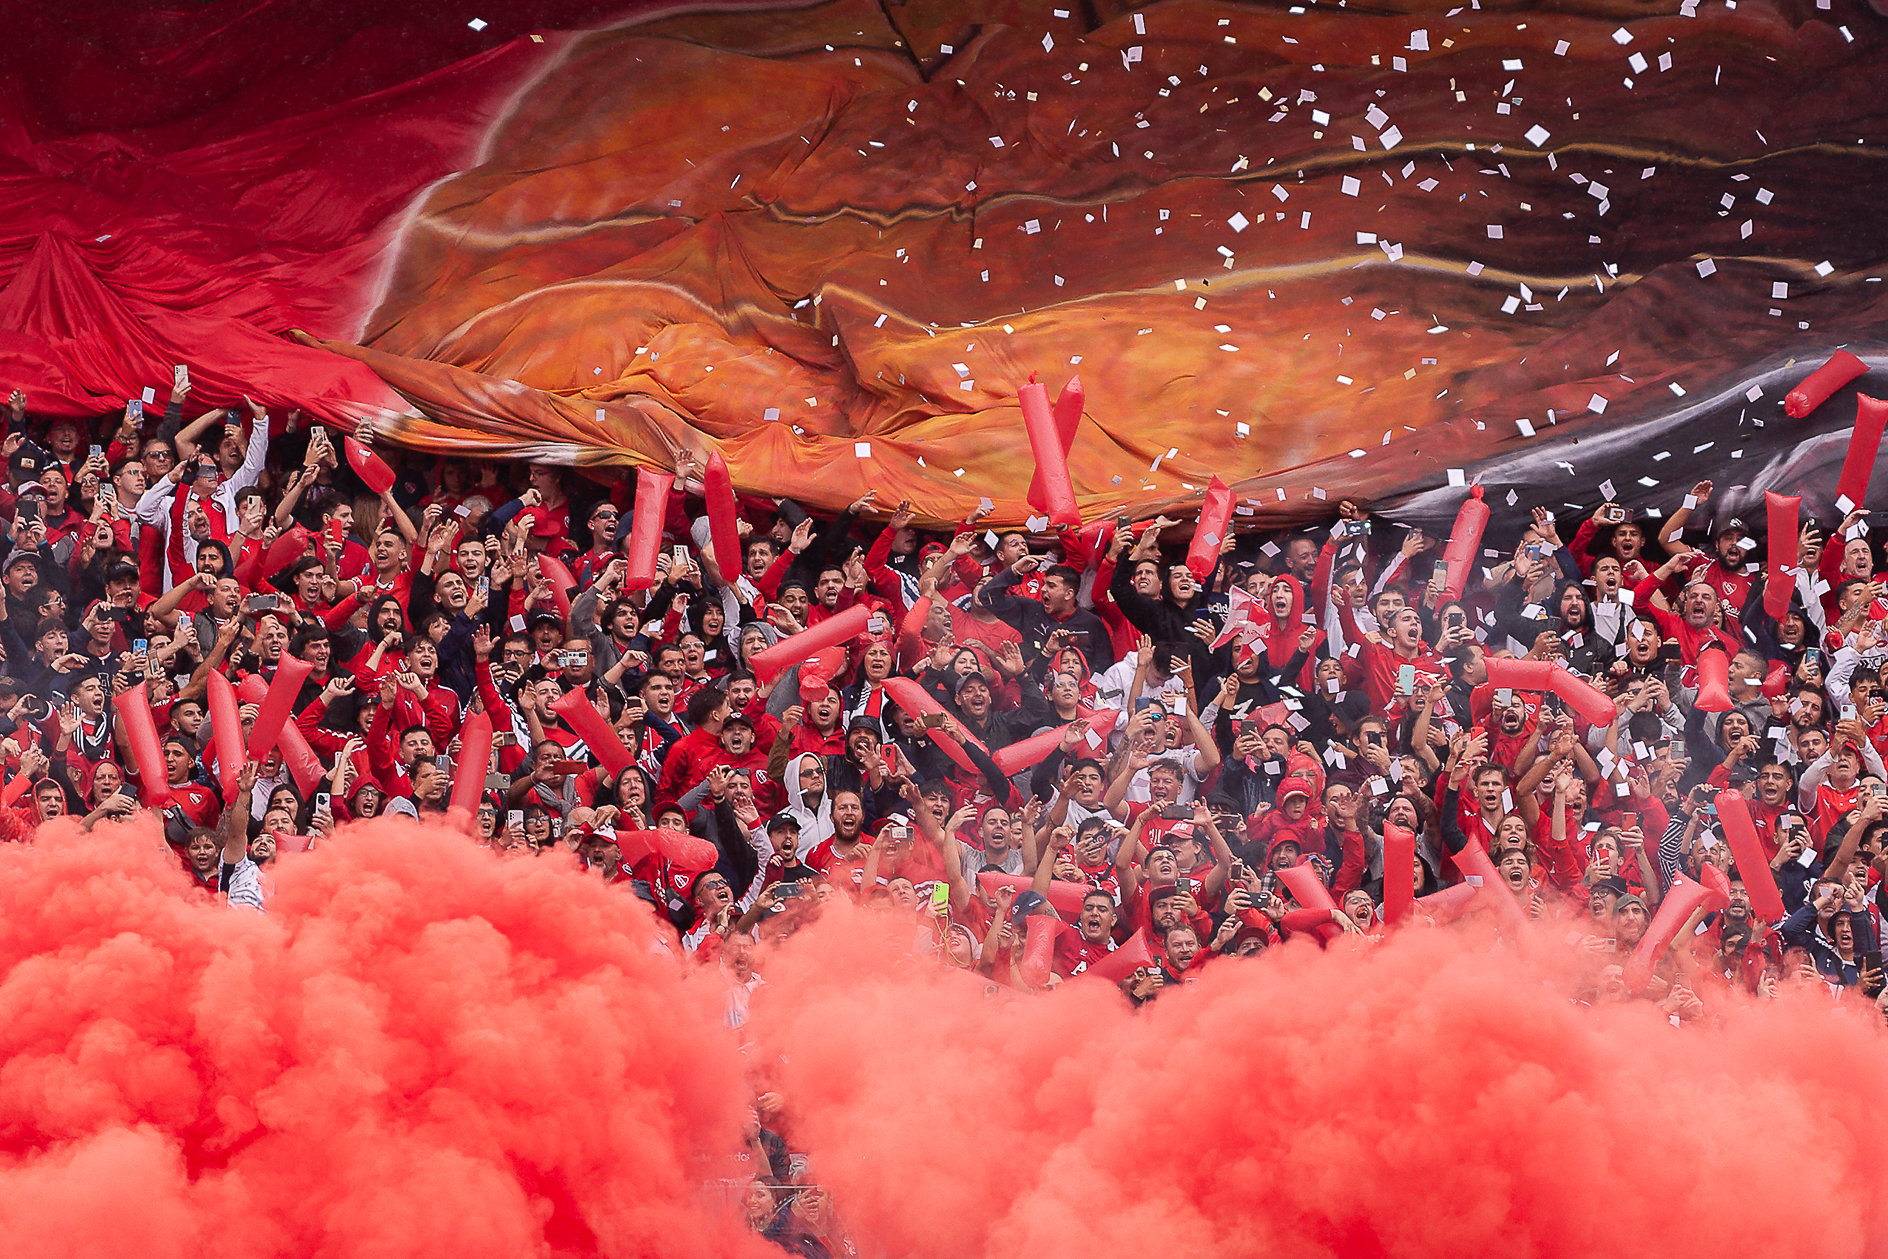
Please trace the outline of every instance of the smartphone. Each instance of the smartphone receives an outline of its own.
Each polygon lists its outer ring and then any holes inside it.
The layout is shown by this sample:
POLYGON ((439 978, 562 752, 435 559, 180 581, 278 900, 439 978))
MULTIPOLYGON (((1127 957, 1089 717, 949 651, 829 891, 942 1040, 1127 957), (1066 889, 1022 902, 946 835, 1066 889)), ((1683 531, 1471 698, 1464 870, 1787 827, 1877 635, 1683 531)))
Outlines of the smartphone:
POLYGON ((1183 877, 1176 880, 1176 885, 1181 893, 1190 896, 1196 893, 1198 885, 1194 879, 1183 877))
POLYGON ((1451 611, 1445 617, 1445 625, 1451 628, 1461 627, 1466 624, 1466 615, 1460 611, 1451 611))
POLYGON ((686 545, 677 545, 673 547, 671 563, 673 569, 679 570, 685 568, 688 563, 688 551, 686 545))
POLYGON ((522 810, 513 809, 508 811, 506 817, 506 826, 511 829, 522 830, 524 821, 524 815, 522 810))
POLYGON ((1861 988, 1861 995, 1871 999, 1879 995, 1888 979, 1882 975, 1883 957, 1881 950, 1862 951, 1858 956, 1859 972, 1865 975, 1872 970, 1876 978, 1864 982, 1861 988))
POLYGON ((1396 693, 1405 697, 1413 694, 1415 679, 1414 665, 1404 664, 1398 667, 1396 687, 1396 693))
POLYGON ((585 761, 565 759, 552 763, 551 767, 556 774, 573 775, 581 774, 589 770, 589 764, 585 761))
POLYGON ((148 640, 140 638, 133 640, 132 647, 133 653, 145 653, 148 649, 148 640))
POLYGON ((881 748, 881 760, 886 774, 896 776, 899 772, 899 766, 897 749, 889 746, 881 748))
POLYGON ((517 743, 515 732, 495 732, 492 739, 492 746, 498 748, 513 747, 517 743))
MULTIPOLYGON (((805 885, 799 880, 781 883, 776 894, 776 899, 786 899, 801 896, 805 890, 805 885)), ((945 889, 948 898, 948 884, 945 889)), ((935 891, 932 897, 935 901, 935 891)))
POLYGON ((272 611, 278 608, 281 596, 273 594, 259 594, 250 596, 245 601, 245 610, 249 612, 272 611))
POLYGON ((174 367, 173 377, 174 385, 179 386, 187 383, 189 378, 187 365, 180 364, 174 367))
POLYGON ((933 913, 941 913, 948 908, 950 891, 948 883, 941 881, 934 885, 930 898, 930 907, 933 913))
POLYGON ((1622 813, 1622 828, 1629 830, 1638 828, 1640 820, 1639 814, 1631 812, 1622 813))
POLYGON ((325 791, 315 793, 313 800, 313 806, 316 811, 326 808, 331 810, 331 794, 325 791))
POLYGON ((134 422, 141 422, 144 417, 143 403, 142 398, 128 400, 128 412, 134 422))
POLYGON ((21 519, 28 521, 34 521, 39 519, 41 514, 41 505, 37 499, 29 496, 19 500, 16 513, 21 519))

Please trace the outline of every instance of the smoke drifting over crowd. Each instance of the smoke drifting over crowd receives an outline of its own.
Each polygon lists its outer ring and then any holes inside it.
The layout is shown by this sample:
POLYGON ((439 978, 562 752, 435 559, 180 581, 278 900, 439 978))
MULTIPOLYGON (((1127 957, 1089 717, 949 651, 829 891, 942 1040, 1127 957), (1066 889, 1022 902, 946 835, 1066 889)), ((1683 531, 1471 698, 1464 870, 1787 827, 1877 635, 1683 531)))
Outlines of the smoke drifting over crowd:
POLYGON ((902 955, 902 938, 842 904, 757 966, 765 979, 744 1034, 724 1027, 725 981, 712 965, 680 980, 641 901, 548 861, 503 862, 443 831, 376 821, 283 865, 267 917, 192 900, 152 827, 55 832, 0 851, 0 1228, 8 1255, 761 1255, 772 1250, 710 1206, 699 1185, 724 1175, 754 1088, 774 1089, 862 1252, 912 1256, 1289 1255, 1887 1254, 1872 1152, 1888 1118, 1888 1045, 1871 1019, 1814 991, 1733 1009, 1719 1026, 1674 1028, 1652 1006, 1572 1004, 1573 977, 1476 932, 1414 930, 1379 948, 1290 946, 1253 962, 1227 961, 1138 1013, 1099 980, 1037 998, 988 998, 984 985, 902 955))

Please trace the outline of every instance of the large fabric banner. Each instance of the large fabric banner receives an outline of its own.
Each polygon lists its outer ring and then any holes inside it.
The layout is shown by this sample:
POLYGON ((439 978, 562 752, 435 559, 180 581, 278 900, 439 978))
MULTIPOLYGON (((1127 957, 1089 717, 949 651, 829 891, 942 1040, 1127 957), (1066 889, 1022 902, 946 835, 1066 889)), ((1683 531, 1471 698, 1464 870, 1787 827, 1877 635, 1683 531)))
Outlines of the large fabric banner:
POLYGON ((1426 524, 1451 519, 1468 483, 1582 504, 1663 499, 1738 448, 1750 480, 1712 499, 1713 510, 1754 515, 1764 490, 1835 481, 1858 384, 1796 421, 1780 405, 1787 389, 1842 344, 1869 360, 1883 342, 1884 120, 1877 109, 1882 21, 1761 2, 1623 19, 1612 5, 1546 14, 1412 6, 1403 14, 1170 2, 1141 7, 1020 3, 619 6, 538 1, 388 19, 378 4, 217 3, 162 13, 99 0, 56 6, 11 5, 0 131, 0 386, 25 388, 35 413, 100 413, 192 366, 192 409, 255 397, 416 447, 589 465, 673 464, 678 451, 723 453, 739 489, 836 508, 870 488, 945 521, 993 500, 1002 521, 1027 521, 1032 462, 1016 395, 1033 373, 1053 392, 1079 373, 1087 399, 1068 465, 1086 517, 1194 507, 1215 472, 1235 488, 1240 524, 1321 516, 1340 494, 1369 497, 1426 524))

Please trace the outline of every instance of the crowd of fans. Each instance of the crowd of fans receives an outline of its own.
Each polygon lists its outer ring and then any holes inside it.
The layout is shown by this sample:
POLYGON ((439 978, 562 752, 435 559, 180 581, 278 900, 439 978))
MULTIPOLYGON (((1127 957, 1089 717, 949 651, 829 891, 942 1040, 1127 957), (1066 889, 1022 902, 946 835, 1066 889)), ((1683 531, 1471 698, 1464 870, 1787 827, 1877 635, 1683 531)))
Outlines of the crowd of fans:
MULTIPOLYGON (((1114 521, 1037 537, 970 522, 932 534, 867 495, 836 518, 815 520, 791 501, 739 500, 741 555, 715 555, 695 464, 678 467, 651 585, 629 580, 634 473, 582 476, 557 469, 381 452, 397 474, 389 491, 369 493, 327 429, 253 404, 185 417, 191 387, 181 370, 164 416, 36 420, 13 393, 0 510, 10 544, 0 573, 5 833, 16 840, 63 813, 88 826, 135 811, 163 775, 165 837, 205 893, 265 911, 275 863, 353 818, 445 813, 453 783, 482 777, 477 816, 456 820, 510 859, 557 854, 653 905, 678 962, 724 973, 736 1028, 762 993, 765 950, 842 898, 910 925, 913 951, 1002 992, 1111 981, 1137 1004, 1294 938, 1384 933, 1386 825, 1415 832, 1415 925, 1514 902, 1583 960, 1578 1001, 1653 1000, 1677 1022, 1706 1018, 1723 993, 1819 983, 1846 1000, 1880 999, 1878 884, 1888 863, 1885 593, 1864 509, 1782 540, 1797 571, 1788 612, 1766 614, 1760 540, 1721 515, 1709 536, 1686 533, 1713 486, 1637 519, 1612 502, 1573 522, 1540 508, 1489 529, 1514 543, 1449 598, 1433 540, 1341 501, 1334 524, 1310 532, 1228 534, 1205 580, 1182 561, 1174 520, 1114 521), (220 786, 207 679, 271 681, 285 655, 311 664, 292 722, 321 765, 312 782, 272 754, 220 786), (1729 879, 1729 906, 1693 913, 1647 983, 1629 991, 1624 964, 1680 875, 1698 880, 1713 865, 1729 879), (1728 787, 1745 795, 1787 915, 1762 921, 1730 856, 1713 799, 1728 787), (1614 719, 1593 723, 1553 696, 1491 685, 1488 659, 1554 660, 1615 699, 1614 719), (775 644, 861 606, 866 629, 826 657, 778 669, 775 644), (554 706, 580 689, 635 763, 615 773, 554 706), (114 699, 142 683, 160 737, 161 765, 138 764, 114 699), (1700 652, 1729 653, 1730 710, 1695 706, 1700 652), (459 766, 460 728, 478 710, 498 732, 488 765, 459 766), (1449 896, 1469 844, 1487 852, 1502 885, 1449 896), (560 558, 576 586, 558 590, 543 557, 560 558), (1294 895, 1301 865, 1329 897, 1294 895), (925 703, 895 702, 899 678, 917 683, 925 703)), ((764 1089, 753 1129, 755 1224, 810 1254, 831 1243, 830 1205, 815 1192, 775 1205, 791 1169, 764 1089)))

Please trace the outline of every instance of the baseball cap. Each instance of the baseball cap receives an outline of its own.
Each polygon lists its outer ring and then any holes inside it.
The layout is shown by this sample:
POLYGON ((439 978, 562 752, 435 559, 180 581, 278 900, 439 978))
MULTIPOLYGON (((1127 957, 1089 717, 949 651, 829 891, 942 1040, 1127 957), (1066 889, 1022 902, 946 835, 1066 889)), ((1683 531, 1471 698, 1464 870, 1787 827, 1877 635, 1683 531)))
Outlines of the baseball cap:
POLYGON ((1310 796, 1309 786, 1303 779, 1296 777, 1288 777, 1280 782, 1276 795, 1277 802, 1281 805, 1293 796, 1303 796, 1308 800, 1310 796))
POLYGON ((766 830, 770 833, 783 828, 791 828, 797 833, 801 828, 800 822, 791 814, 783 811, 770 817, 766 824, 766 830))
POLYGON ((9 458, 9 472, 16 474, 23 474, 36 478, 53 460, 51 453, 31 440, 22 443, 9 458))

